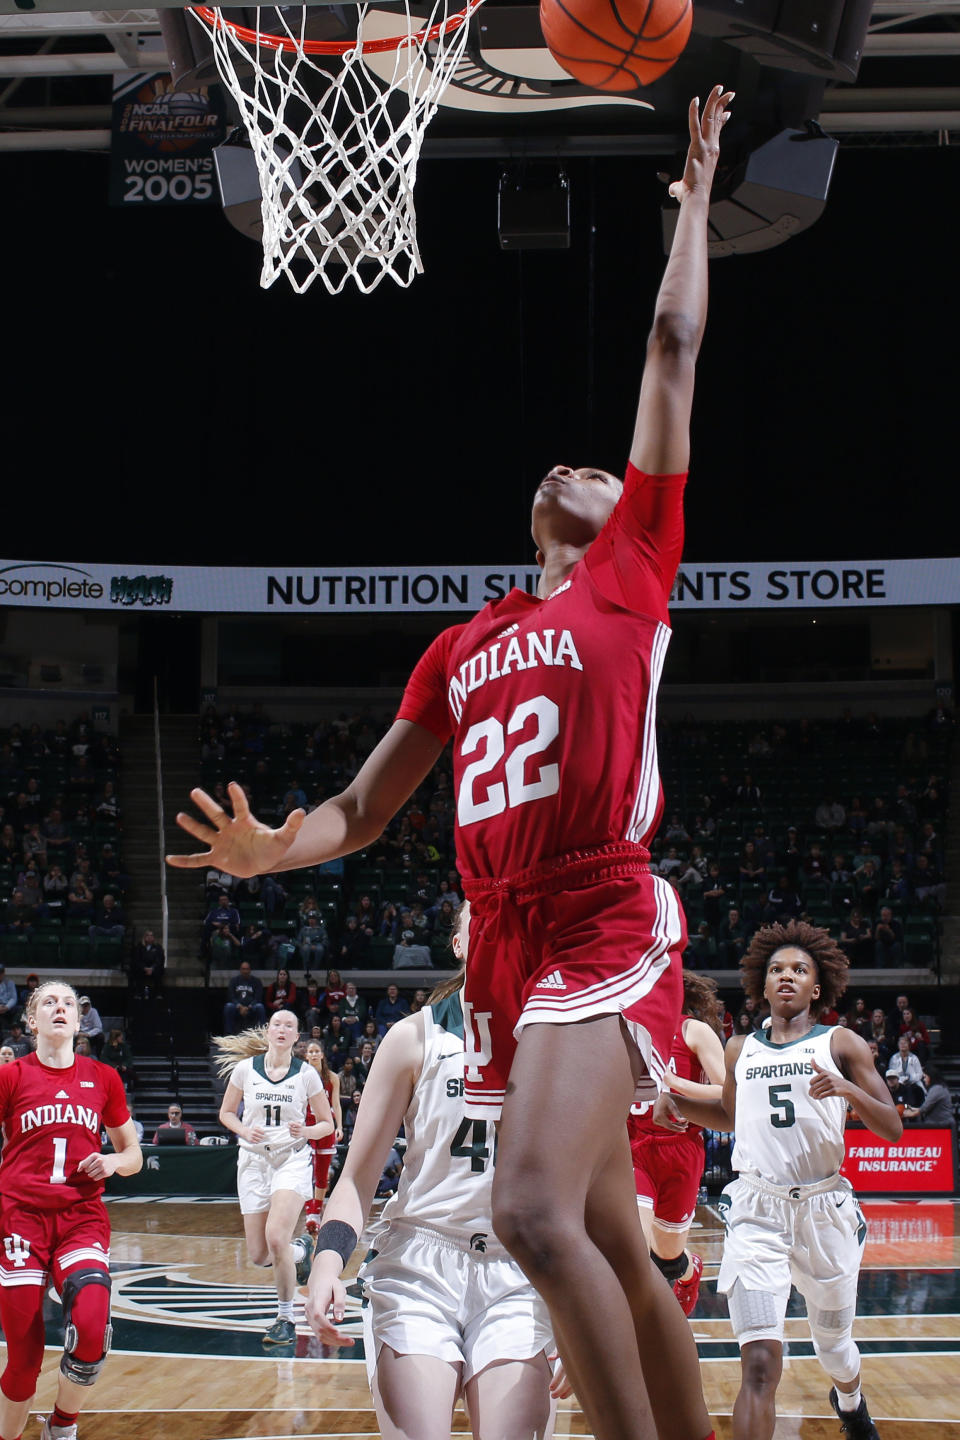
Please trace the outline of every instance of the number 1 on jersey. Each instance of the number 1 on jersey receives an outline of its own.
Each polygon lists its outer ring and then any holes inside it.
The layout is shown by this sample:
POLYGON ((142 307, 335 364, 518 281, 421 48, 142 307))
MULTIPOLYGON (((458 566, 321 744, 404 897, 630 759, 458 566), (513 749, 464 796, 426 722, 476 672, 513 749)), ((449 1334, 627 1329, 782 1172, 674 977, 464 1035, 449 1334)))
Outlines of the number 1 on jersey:
POLYGON ((53 1141, 54 1155, 54 1162, 52 1171, 49 1177, 49 1183, 56 1184, 61 1184, 65 1182, 65 1167, 67 1148, 67 1139, 63 1137, 55 1137, 53 1141))

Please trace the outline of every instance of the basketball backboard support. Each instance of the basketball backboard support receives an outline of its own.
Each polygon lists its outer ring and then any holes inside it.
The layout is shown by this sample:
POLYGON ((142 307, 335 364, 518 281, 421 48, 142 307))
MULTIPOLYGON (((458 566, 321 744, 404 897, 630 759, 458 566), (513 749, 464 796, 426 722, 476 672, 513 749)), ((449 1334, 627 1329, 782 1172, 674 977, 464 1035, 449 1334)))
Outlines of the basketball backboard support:
MULTIPOLYGON (((726 60, 723 79, 739 88, 756 69, 788 75, 803 49, 794 32, 775 54, 747 34, 734 45, 723 34, 730 12, 746 8, 729 0, 699 0, 689 52, 659 83, 630 100, 591 96, 564 77, 538 38, 536 6, 487 1, 473 23, 468 65, 455 79, 428 134, 424 155, 507 154, 563 146, 566 153, 600 154, 633 151, 671 154, 683 145, 682 109, 677 102, 713 80, 714 57, 726 60)), ((109 149, 109 76, 166 68, 167 56, 158 12, 182 8, 165 0, 148 9, 80 11, 75 0, 0 0, 0 149, 109 149)), ((874 0, 865 0, 863 58, 857 83, 807 63, 807 79, 823 76, 824 92, 818 114, 822 128, 851 144, 938 144, 960 133, 960 84, 956 83, 956 61, 960 51, 960 0, 874 0)), ((794 31, 826 10, 836 14, 839 0, 798 0, 778 7, 757 1, 756 14, 791 10, 794 31)))

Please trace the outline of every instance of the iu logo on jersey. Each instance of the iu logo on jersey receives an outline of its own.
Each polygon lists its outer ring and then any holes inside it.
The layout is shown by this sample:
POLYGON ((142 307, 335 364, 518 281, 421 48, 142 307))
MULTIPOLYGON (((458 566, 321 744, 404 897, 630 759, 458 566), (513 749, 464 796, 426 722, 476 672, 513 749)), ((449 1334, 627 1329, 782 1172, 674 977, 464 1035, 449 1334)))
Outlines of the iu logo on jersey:
POLYGON ((25 1267, 30 1254, 30 1243, 18 1234, 13 1234, 4 1237, 4 1248, 7 1259, 17 1268, 25 1267))

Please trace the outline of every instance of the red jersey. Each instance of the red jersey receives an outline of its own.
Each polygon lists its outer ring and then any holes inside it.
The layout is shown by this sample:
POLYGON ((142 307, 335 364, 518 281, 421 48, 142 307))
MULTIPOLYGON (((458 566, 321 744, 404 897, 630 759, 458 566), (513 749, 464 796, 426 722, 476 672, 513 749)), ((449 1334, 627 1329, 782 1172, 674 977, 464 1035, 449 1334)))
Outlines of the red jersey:
POLYGON ((623 493, 602 531, 562 585, 543 600, 517 589, 487 606, 468 622, 445 630, 426 651, 411 676, 397 717, 421 724, 444 742, 453 735, 458 867, 466 878, 505 877, 551 856, 625 840, 644 846, 657 827, 662 807, 656 743, 656 695, 670 634, 667 606, 683 543, 682 497, 686 475, 648 476, 629 465, 623 493))
MULTIPOLYGON (((314 1153, 333 1153, 336 1148, 335 1132, 331 1132, 329 1135, 310 1140, 309 1144, 314 1153)), ((321 1083, 334 1119, 332 1109, 333 1085, 332 1079, 324 1081, 321 1074, 321 1083)), ((312 1109, 308 1104, 305 1116, 305 1124, 309 1126, 319 1123, 322 1117, 314 1113, 312 1109)))
POLYGON ((62 1070, 45 1066, 34 1053, 0 1068, 0 1121, 3 1127, 4 1143, 0 1165, 0 1189, 5 1197, 14 1197, 26 1206, 42 1210, 64 1210, 79 1200, 100 1196, 105 1184, 78 1171, 78 1166, 89 1154, 100 1153, 102 1128, 119 1129, 130 1117, 124 1089, 117 1071, 87 1056, 75 1056, 72 1066, 62 1070))
MULTIPOLYGON (((700 1084, 710 1084, 709 1078, 702 1068, 699 1058, 687 1045, 684 1038, 685 1024, 690 1017, 684 1017, 674 1038, 667 1069, 682 1078, 700 1084)), ((652 1117, 653 1103, 632 1106, 628 1119, 628 1129, 631 1141, 652 1135, 657 1138, 670 1139, 676 1138, 676 1133, 655 1124, 652 1117)), ((684 1135, 695 1136, 701 1133, 702 1127, 689 1123, 684 1135)))

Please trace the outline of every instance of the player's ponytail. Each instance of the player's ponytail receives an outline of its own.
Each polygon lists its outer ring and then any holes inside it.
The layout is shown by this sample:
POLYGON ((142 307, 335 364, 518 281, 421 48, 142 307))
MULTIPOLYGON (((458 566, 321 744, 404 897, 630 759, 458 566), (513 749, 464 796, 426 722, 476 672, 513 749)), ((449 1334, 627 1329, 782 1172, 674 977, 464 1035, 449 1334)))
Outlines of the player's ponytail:
POLYGON ((217 1053, 214 1059, 214 1066, 218 1074, 222 1077, 228 1076, 241 1060, 264 1054, 268 1051, 267 1026, 247 1028, 235 1035, 214 1036, 212 1041, 213 1047, 217 1053))

